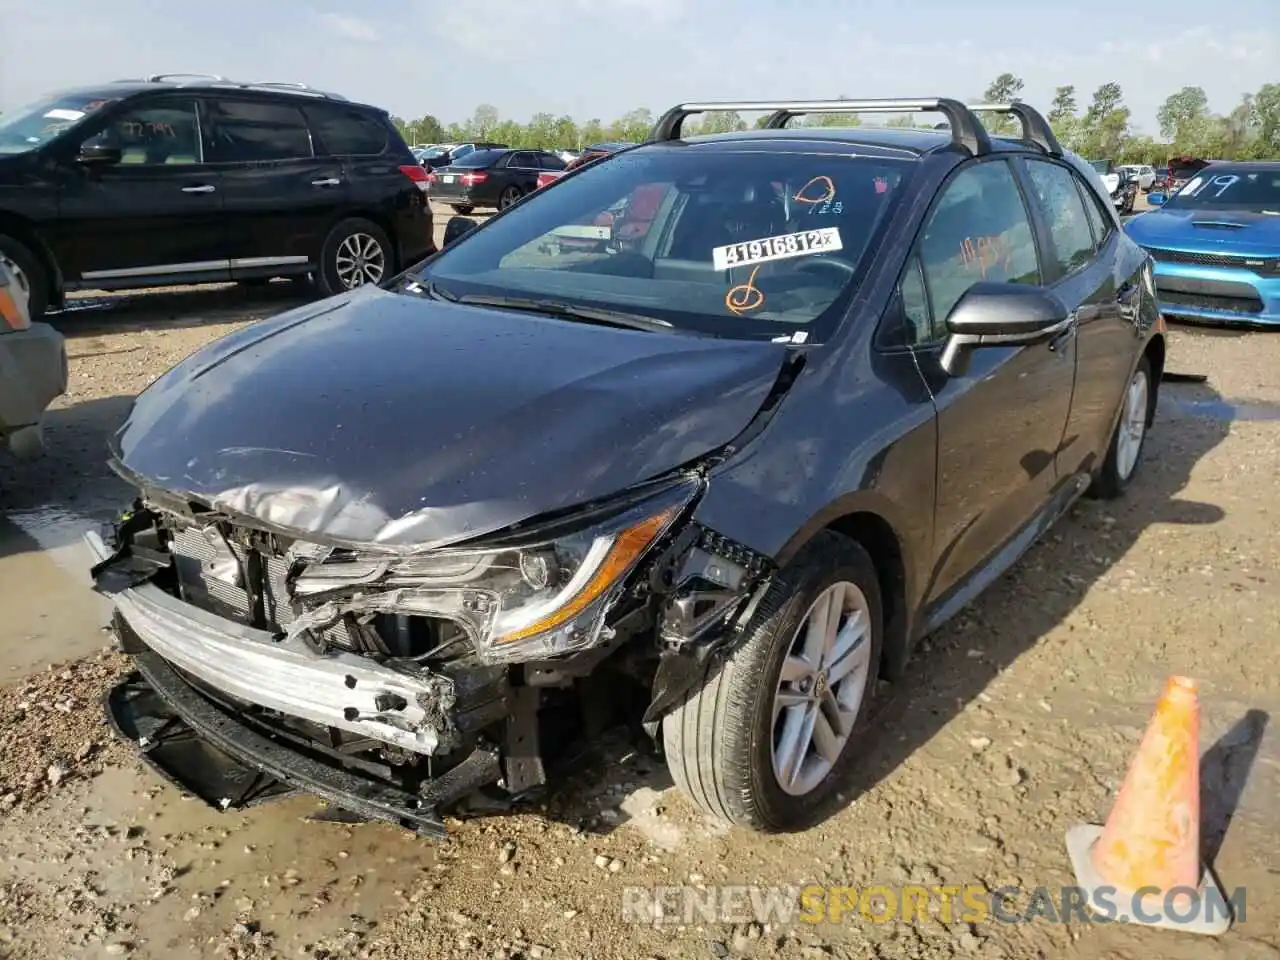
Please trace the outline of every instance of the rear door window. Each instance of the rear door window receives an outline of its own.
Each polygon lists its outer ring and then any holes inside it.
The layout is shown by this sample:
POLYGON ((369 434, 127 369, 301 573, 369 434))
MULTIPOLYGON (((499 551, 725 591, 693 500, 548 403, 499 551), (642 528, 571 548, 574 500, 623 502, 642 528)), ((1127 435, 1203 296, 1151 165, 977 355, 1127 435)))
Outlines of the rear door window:
POLYGON ((293 106, 269 102, 227 99, 209 100, 209 115, 213 145, 212 159, 221 162, 257 162, 310 158, 313 154, 311 139, 307 124, 301 111, 293 106))
POLYGON ((386 127, 368 114, 352 108, 320 104, 307 106, 306 112, 309 118, 317 149, 331 155, 346 156, 374 156, 382 154, 387 146, 388 136, 386 127))
POLYGON ((1065 167, 1046 161, 1027 159, 1026 164, 1034 190, 1035 197, 1049 225, 1059 270, 1063 277, 1083 268, 1094 258, 1094 235, 1075 175, 1065 167))

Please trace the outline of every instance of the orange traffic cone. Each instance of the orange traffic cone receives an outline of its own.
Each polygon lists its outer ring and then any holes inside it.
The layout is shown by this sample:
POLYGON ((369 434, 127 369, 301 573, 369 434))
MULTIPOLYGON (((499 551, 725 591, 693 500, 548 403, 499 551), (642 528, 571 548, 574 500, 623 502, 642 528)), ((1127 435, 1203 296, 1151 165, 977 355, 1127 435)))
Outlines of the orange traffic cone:
POLYGON ((1083 888, 1092 908, 1119 921, 1219 936, 1230 927, 1231 913, 1210 871, 1199 863, 1199 710, 1196 681, 1176 676, 1169 678, 1104 828, 1084 824, 1067 831, 1067 847, 1079 887, 1083 888))

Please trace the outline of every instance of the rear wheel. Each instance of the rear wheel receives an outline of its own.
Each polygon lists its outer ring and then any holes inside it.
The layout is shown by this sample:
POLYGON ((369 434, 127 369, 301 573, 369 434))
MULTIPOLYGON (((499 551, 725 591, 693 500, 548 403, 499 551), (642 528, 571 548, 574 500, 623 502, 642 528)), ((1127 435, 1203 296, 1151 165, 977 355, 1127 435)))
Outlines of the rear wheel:
POLYGON ((1133 373, 1121 402, 1120 418, 1112 437, 1104 463, 1094 478, 1090 493, 1099 499, 1114 499, 1120 497, 1128 487, 1139 466, 1146 437, 1153 396, 1151 378, 1151 367, 1148 358, 1144 356, 1133 373))
POLYGON ((317 286, 322 295, 327 296, 355 289, 366 284, 377 284, 393 273, 393 257, 391 243, 385 232, 375 223, 361 218, 352 218, 341 222, 332 229, 322 248, 320 267, 316 274, 317 286))
POLYGON ((498 204, 498 210, 502 211, 513 205, 521 199, 522 194, 518 187, 513 186, 509 186, 502 191, 499 197, 498 204))
POLYGON ((15 297, 25 296, 27 310, 31 320, 40 320, 48 306, 48 275, 38 257, 26 246, 8 235, 0 234, 0 255, 14 280, 12 292, 15 297))
POLYGON ((704 811, 729 822, 767 833, 807 828, 828 813, 858 758, 856 729, 865 716, 874 691, 882 643, 882 603, 875 566, 860 544, 835 532, 819 533, 775 579, 739 642, 722 661, 712 663, 702 683, 663 720, 664 747, 673 779, 704 811))

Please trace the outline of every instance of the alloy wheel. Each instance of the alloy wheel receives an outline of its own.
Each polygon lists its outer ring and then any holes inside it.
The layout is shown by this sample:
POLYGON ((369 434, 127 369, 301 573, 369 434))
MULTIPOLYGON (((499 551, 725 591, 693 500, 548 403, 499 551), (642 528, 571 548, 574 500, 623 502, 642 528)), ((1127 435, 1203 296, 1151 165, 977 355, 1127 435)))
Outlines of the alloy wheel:
POLYGON ((344 238, 338 246, 336 256, 336 271, 341 285, 346 291, 367 284, 378 284, 386 273, 386 254, 378 239, 366 233, 356 232, 344 238))
POLYGON ((1145 435, 1148 409, 1148 379, 1144 370, 1137 370, 1127 389, 1117 440, 1116 469, 1121 479, 1127 480, 1135 469, 1145 435))
POLYGON ((791 796, 803 796, 817 788, 830 773, 851 736, 867 688, 872 649, 870 608, 864 593, 854 584, 843 580, 826 588, 814 601, 800 625, 783 662, 773 706, 772 757, 774 774, 780 788, 791 796))

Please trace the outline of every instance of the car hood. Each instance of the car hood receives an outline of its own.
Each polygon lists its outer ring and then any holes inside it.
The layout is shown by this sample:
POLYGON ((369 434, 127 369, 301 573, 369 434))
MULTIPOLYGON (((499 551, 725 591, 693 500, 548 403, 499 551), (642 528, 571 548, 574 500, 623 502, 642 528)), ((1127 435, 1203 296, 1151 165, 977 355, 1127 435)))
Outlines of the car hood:
POLYGON ((1223 210, 1201 207, 1182 209, 1160 209, 1139 216, 1126 225, 1130 235, 1140 245, 1195 252, 1228 252, 1267 257, 1280 255, 1280 215, 1244 210, 1223 210))
POLYGON ((728 443, 748 425, 771 392, 789 350, 780 344, 633 331, 403 296, 371 288, 278 316, 232 334, 193 354, 139 395, 111 445, 118 468, 144 488, 162 489, 318 542, 365 545, 397 552, 425 549, 490 533, 539 515, 606 497, 689 463, 728 443))

